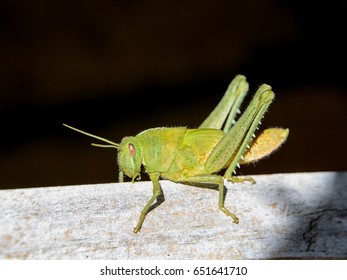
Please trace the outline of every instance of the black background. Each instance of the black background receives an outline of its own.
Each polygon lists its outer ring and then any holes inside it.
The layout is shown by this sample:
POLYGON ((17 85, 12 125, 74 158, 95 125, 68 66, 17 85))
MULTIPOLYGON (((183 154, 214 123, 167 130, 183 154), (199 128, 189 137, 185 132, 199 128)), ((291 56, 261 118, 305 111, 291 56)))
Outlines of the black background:
POLYGON ((117 180, 116 150, 93 148, 88 145, 93 140, 64 128, 63 122, 118 142, 125 136, 134 135, 150 127, 184 125, 196 128, 214 107, 222 96, 231 79, 238 73, 246 74, 252 94, 261 83, 269 83, 273 88, 276 98, 260 127, 279 126, 291 128, 288 142, 276 153, 268 159, 239 170, 239 174, 248 174, 334 170, 347 170, 346 149, 347 138, 346 111, 347 100, 346 79, 346 1, 295 1, 291 0, 239 1, 60 1, 7 1, 0 2, 0 121, 1 125, 0 160, 0 188, 18 188, 75 184, 112 182, 117 180))

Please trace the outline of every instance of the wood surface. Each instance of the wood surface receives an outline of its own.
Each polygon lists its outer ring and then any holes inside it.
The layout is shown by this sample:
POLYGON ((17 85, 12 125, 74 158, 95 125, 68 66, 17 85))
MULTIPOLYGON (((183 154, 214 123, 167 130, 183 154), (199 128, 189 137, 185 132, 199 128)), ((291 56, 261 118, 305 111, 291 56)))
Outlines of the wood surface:
POLYGON ((132 232, 142 209, 151 196, 152 186, 150 182, 118 183, 5 190, 0 190, 0 259, 294 259, 347 259, 347 172, 314 172, 309 173, 274 174, 252 176, 258 182, 254 185, 247 183, 225 183, 228 191, 224 205, 239 217, 240 223, 236 225, 218 209, 218 192, 213 189, 194 187, 161 180, 166 201, 149 213, 140 232, 136 235, 132 232))

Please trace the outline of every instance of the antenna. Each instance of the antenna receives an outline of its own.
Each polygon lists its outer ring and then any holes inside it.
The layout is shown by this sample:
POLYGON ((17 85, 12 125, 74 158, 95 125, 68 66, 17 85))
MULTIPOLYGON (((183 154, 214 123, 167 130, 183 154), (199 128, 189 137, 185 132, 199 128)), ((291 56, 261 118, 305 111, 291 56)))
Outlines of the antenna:
POLYGON ((73 127, 66 124, 62 124, 66 127, 91 137, 110 144, 111 145, 105 145, 92 143, 93 146, 101 147, 105 147, 110 148, 108 147, 117 148, 118 150, 119 144, 116 143, 104 138, 91 134, 73 127))

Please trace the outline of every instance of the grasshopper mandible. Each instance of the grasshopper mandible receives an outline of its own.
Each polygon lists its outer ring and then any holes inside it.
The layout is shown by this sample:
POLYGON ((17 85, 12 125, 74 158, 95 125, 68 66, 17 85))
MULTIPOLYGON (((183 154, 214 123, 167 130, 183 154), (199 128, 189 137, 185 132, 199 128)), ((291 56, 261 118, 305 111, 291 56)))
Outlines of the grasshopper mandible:
POLYGON ((137 224, 133 232, 138 233, 154 201, 159 205, 164 201, 164 194, 158 179, 162 178, 186 184, 194 184, 205 183, 218 185, 219 193, 218 207, 237 224, 240 220, 224 206, 224 179, 234 182, 248 181, 256 183, 251 177, 236 177, 234 173, 239 164, 244 164, 256 161, 269 155, 285 142, 289 133, 289 129, 275 128, 266 129, 256 138, 254 134, 260 124, 263 117, 274 97, 274 93, 269 85, 264 84, 260 86, 244 113, 235 121, 236 114, 240 113, 239 108, 248 91, 248 84, 245 77, 241 75, 237 75, 230 84, 225 94, 217 106, 199 127, 195 129, 189 129, 185 127, 163 127, 148 129, 132 137, 124 137, 119 144, 98 136, 94 135, 64 124, 68 128, 105 142, 110 145, 92 144, 101 147, 112 147, 118 149, 118 162, 121 178, 123 173, 134 180, 140 177, 141 166, 143 165, 153 184, 153 195, 143 209, 137 224), (223 176, 217 174, 222 170, 226 170, 223 176))

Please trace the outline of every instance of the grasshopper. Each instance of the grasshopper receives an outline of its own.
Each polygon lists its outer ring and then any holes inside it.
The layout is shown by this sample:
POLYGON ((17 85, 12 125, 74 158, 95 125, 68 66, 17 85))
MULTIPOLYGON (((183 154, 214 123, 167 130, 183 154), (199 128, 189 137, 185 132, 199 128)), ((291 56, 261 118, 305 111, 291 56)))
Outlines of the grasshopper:
POLYGON ((256 138, 254 134, 260 124, 263 117, 274 97, 274 93, 269 85, 264 84, 259 87, 244 113, 235 121, 236 114, 240 113, 239 108, 248 91, 248 84, 244 75, 237 75, 230 84, 224 96, 212 112, 198 128, 192 129, 185 127, 162 127, 149 129, 131 137, 124 137, 119 144, 98 136, 94 135, 64 124, 66 127, 107 143, 109 145, 91 144, 100 147, 112 147, 118 149, 118 163, 120 171, 120 179, 123 173, 134 180, 140 177, 141 167, 143 165, 153 184, 153 194, 143 209, 136 226, 133 230, 134 234, 139 232, 148 212, 156 206, 162 203, 165 199, 159 180, 161 178, 186 184, 213 184, 218 186, 219 192, 218 208, 232 219, 235 224, 239 222, 238 218, 224 206, 225 192, 224 179, 233 182, 249 181, 255 183, 251 177, 235 177, 235 169, 241 165, 256 161, 269 155, 285 142, 289 133, 289 129, 275 128, 266 129, 256 138), (225 169, 224 176, 218 174, 225 169))

